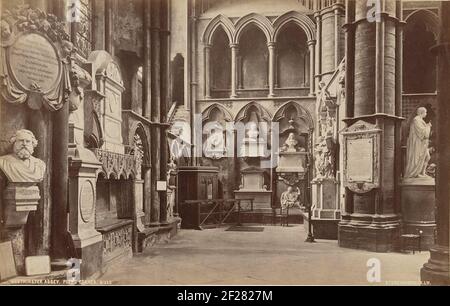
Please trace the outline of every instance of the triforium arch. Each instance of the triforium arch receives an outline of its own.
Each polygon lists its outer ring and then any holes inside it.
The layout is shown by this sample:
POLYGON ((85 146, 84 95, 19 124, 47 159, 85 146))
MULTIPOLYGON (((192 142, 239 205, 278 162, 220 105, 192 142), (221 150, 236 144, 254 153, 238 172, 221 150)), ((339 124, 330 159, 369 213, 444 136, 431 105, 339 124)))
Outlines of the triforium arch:
POLYGON ((247 15, 240 18, 236 23, 235 29, 235 34, 233 44, 239 44, 240 38, 246 27, 251 24, 255 25, 263 32, 266 37, 267 43, 273 42, 273 27, 270 21, 267 17, 254 13, 252 13, 247 15))
POLYGON ((227 17, 223 15, 218 15, 210 21, 205 30, 202 37, 202 42, 206 45, 210 46, 212 43, 212 41, 214 34, 218 27, 222 27, 222 28, 227 35, 230 42, 231 43, 233 42, 233 38, 235 33, 235 27, 232 21, 227 17))
POLYGON ((274 30, 273 38, 276 43, 277 39, 280 32, 285 25, 292 22, 296 24, 303 30, 306 35, 308 42, 316 40, 315 26, 314 22, 306 15, 296 11, 290 11, 280 16, 274 21, 273 26, 273 32, 274 30))

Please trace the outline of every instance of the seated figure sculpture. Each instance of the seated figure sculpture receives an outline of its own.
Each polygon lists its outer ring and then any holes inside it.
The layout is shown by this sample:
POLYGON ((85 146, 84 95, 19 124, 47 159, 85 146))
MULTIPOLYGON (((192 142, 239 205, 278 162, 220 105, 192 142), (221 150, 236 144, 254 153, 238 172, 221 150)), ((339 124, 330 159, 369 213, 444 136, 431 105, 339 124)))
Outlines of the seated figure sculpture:
POLYGON ((281 205, 282 209, 286 209, 291 208, 295 206, 296 207, 301 208, 299 197, 300 197, 300 191, 297 187, 297 191, 294 191, 292 186, 289 186, 286 191, 282 193, 281 198, 281 205))

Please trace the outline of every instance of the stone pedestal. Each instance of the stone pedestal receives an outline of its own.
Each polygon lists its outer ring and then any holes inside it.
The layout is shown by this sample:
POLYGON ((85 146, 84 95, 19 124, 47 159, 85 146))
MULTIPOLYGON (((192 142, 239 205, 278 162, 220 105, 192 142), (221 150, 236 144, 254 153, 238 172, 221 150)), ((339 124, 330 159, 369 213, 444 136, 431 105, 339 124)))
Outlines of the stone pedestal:
POLYGON ((4 208, 4 219, 6 232, 1 235, 6 237, 7 241, 11 241, 16 269, 19 274, 24 274, 25 270, 26 242, 26 237, 24 227, 26 225, 30 211, 36 211, 37 209, 40 198, 40 192, 36 183, 15 183, 9 182, 3 192, 4 208))
POLYGON ((83 279, 92 275, 100 271, 102 266, 102 236, 95 228, 96 181, 96 171, 102 167, 92 151, 82 148, 71 148, 69 151, 69 201, 70 205, 69 228, 76 252, 75 256, 82 260, 81 265, 81 278, 83 279))
POLYGON ((434 232, 436 227, 435 216, 435 184, 434 179, 429 178, 427 179, 408 179, 403 181, 401 187, 401 206, 403 226, 403 234, 419 234, 420 230, 422 233, 421 244, 423 249, 429 249, 435 242, 434 240, 435 236, 434 232))
POLYGON ((293 172, 304 173, 305 171, 306 159, 307 153, 305 152, 279 152, 278 155, 278 168, 277 166, 276 171, 277 173, 284 172, 293 172))
POLYGON ((241 171, 242 175, 241 181, 242 180, 239 190, 235 191, 235 199, 254 199, 253 205, 254 211, 267 209, 271 210, 271 200, 272 192, 267 190, 267 187, 264 183, 264 170, 255 167, 251 167, 241 171))
POLYGON ((262 138, 257 141, 252 140, 244 139, 244 143, 242 144, 240 152, 242 158, 243 157, 265 157, 267 152, 266 151, 267 144, 266 143, 262 138))
POLYGON ((335 179, 331 178, 317 178, 312 181, 312 201, 313 205, 312 212, 312 221, 315 238, 322 239, 338 239, 338 224, 340 219, 341 211, 340 213, 339 203, 337 199, 337 183, 335 179))
POLYGON ((29 212, 37 210, 38 203, 41 197, 38 186, 34 183, 10 183, 5 188, 3 197, 5 205, 5 225, 9 228, 15 228, 23 226, 26 224, 29 212))

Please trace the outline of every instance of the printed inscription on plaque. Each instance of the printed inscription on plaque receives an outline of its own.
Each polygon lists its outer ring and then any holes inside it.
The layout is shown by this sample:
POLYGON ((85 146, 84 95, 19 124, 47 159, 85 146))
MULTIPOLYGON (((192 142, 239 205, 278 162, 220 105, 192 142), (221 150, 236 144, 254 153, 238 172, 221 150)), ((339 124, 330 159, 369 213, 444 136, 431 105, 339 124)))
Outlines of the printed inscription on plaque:
POLYGON ((347 178, 348 182, 373 182, 373 138, 361 138, 359 139, 347 139, 347 178))
POLYGON ((80 192, 80 211, 82 219, 85 222, 89 222, 91 216, 93 212, 94 204, 94 189, 93 185, 90 181, 86 181, 83 185, 80 192))
POLYGON ((61 64, 56 50, 47 38, 41 35, 34 33, 27 33, 18 37, 16 41, 10 48, 8 54, 11 72, 16 81, 26 90, 37 90, 36 85, 44 94, 54 88, 59 80, 61 72, 61 64))

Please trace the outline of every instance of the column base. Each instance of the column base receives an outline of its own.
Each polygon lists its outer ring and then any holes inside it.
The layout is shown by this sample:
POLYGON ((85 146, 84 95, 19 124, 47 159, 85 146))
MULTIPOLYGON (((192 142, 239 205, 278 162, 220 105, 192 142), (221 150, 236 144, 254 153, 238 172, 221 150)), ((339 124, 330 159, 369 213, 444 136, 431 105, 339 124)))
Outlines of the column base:
POLYGON ((76 254, 76 258, 81 260, 80 267, 80 275, 81 279, 87 279, 99 275, 102 271, 102 260, 103 246, 102 237, 100 233, 93 231, 89 233, 84 233, 81 237, 78 235, 72 235, 73 242, 75 247, 76 254))
POLYGON ((436 285, 450 285, 450 267, 449 262, 450 258, 449 249, 450 248, 442 246, 436 245, 430 248, 430 258, 428 262, 424 264, 420 272, 421 274, 421 280, 423 284, 436 285))
POLYGON ((340 247, 365 250, 375 252, 391 252, 397 250, 400 232, 400 224, 398 220, 388 220, 371 222, 362 220, 356 220, 340 222, 338 226, 338 242, 340 247))

